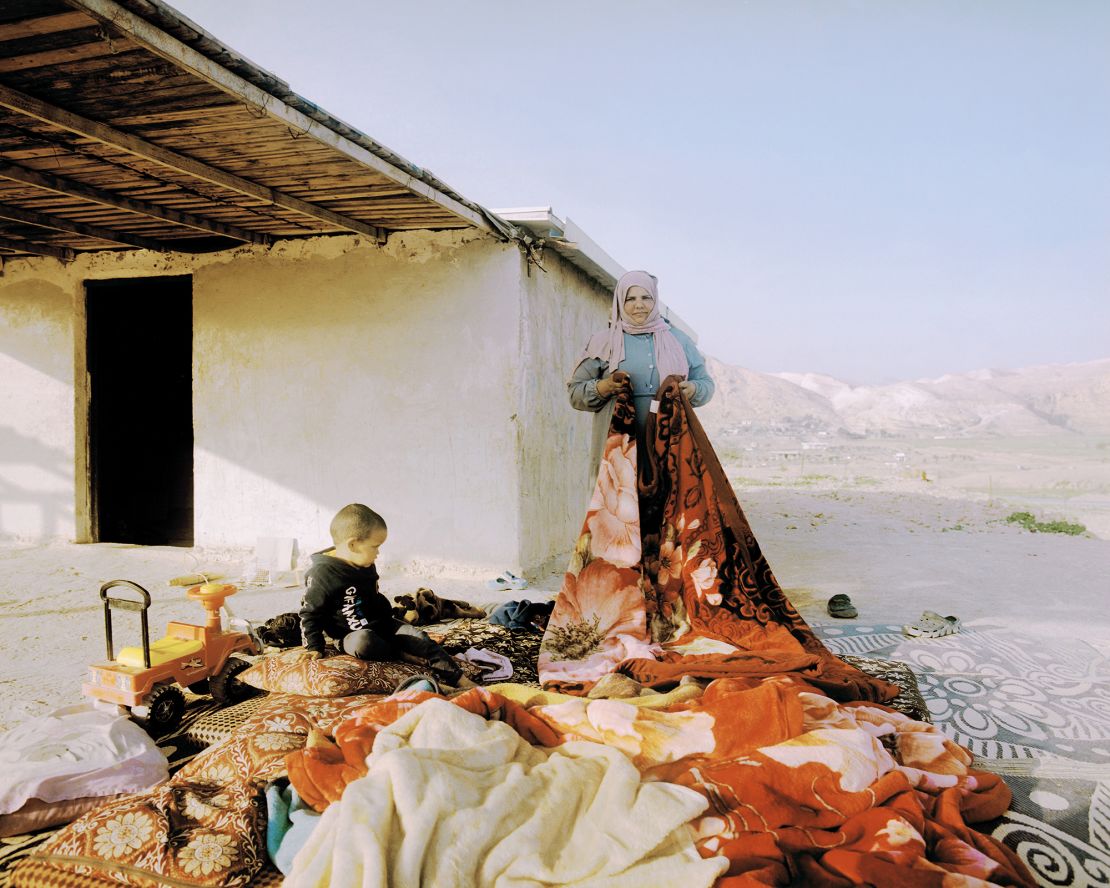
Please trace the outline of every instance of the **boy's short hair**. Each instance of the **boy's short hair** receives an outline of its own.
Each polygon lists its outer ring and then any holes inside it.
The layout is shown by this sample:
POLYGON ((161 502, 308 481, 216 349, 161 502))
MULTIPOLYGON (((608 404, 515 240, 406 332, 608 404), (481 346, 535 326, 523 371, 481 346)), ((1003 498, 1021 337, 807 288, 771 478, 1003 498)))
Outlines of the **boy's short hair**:
POLYGON ((349 540, 363 540, 375 533, 387 529, 386 523, 380 515, 361 503, 352 503, 340 509, 331 522, 329 530, 334 544, 339 545, 349 540))

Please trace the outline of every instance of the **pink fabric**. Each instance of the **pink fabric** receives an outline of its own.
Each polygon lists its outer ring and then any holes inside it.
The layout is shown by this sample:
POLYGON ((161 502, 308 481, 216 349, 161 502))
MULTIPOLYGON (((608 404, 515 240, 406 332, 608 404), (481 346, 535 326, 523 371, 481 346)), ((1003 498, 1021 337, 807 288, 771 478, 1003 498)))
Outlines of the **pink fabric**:
POLYGON ((660 314, 656 278, 645 271, 628 271, 620 278, 615 286, 609 330, 593 335, 580 357, 578 363, 590 357, 598 358, 608 363, 610 372, 616 371, 624 356, 623 333, 638 334, 653 333, 660 382, 672 374, 686 378, 689 372, 689 366, 684 349, 660 314), (625 318, 623 306, 627 291, 634 286, 638 286, 648 291, 654 299, 653 310, 643 325, 637 325, 625 318))

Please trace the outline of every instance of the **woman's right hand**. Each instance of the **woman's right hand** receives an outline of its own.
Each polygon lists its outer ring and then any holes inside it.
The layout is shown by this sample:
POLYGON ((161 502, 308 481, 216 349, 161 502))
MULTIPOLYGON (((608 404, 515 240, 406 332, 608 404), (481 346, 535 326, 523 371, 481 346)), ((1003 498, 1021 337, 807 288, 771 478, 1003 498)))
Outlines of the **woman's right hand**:
POLYGON ((609 398, 618 391, 621 387, 629 382, 629 376, 623 371, 615 371, 614 373, 605 376, 598 380, 597 387, 598 395, 605 398, 609 398))

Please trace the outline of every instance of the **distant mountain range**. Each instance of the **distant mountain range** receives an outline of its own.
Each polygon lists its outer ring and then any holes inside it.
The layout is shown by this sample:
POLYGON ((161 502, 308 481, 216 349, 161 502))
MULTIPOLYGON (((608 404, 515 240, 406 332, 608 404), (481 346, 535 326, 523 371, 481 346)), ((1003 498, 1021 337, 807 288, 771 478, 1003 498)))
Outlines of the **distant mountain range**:
POLYGON ((855 386, 826 375, 790 373, 766 374, 708 359, 708 367, 718 387, 714 399, 698 412, 710 432, 808 435, 820 432, 853 436, 899 436, 920 434, 1013 436, 1063 434, 1110 434, 1110 359, 1082 363, 1033 366, 1018 370, 987 370, 891 384, 855 386))

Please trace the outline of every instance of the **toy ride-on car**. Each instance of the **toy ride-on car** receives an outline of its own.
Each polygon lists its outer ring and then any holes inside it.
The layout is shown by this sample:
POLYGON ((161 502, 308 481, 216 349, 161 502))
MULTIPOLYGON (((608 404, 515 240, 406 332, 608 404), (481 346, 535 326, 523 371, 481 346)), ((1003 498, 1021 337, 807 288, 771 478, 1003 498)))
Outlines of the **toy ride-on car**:
POLYGON ((164 638, 150 643, 147 613, 152 599, 142 586, 128 580, 112 580, 100 586, 100 596, 104 604, 105 632, 108 662, 92 664, 88 681, 81 687, 85 696, 129 709, 134 720, 156 735, 179 726, 185 707, 184 687, 199 693, 209 692, 219 704, 236 702, 246 695, 244 687, 233 680, 236 674, 249 666, 250 662, 233 655, 258 653, 257 645, 249 633, 222 630, 220 609, 225 599, 237 591, 234 585, 207 584, 189 589, 186 595, 201 604, 207 614, 204 626, 170 621, 164 638), (141 623, 141 646, 123 647, 116 656, 113 645, 112 608, 139 611, 141 623), (122 586, 138 594, 139 598, 111 596, 109 591, 122 586))

